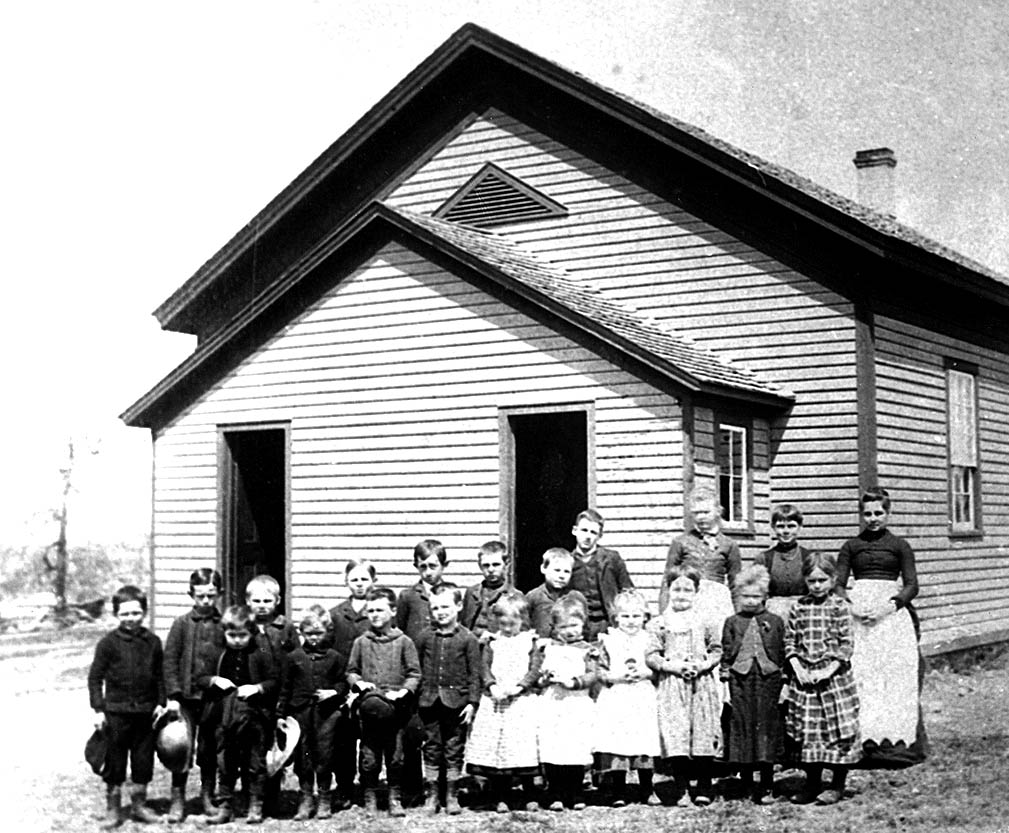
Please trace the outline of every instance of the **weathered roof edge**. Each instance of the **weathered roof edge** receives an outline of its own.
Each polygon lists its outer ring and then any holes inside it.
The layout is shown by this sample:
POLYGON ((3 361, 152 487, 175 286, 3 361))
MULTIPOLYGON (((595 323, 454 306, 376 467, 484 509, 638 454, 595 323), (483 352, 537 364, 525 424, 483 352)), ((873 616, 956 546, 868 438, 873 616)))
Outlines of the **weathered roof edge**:
MULTIPOLYGON (((418 222, 407 212, 374 202, 353 217, 330 237, 325 246, 314 251, 290 281, 267 290, 251 305, 248 313, 239 317, 188 357, 122 413, 119 417, 129 426, 155 428, 163 426, 186 406, 177 404, 166 417, 164 405, 167 399, 183 385, 208 386, 221 377, 235 361, 234 348, 248 329, 273 310, 295 283, 310 274, 321 261, 337 252, 376 222, 382 222, 429 246, 519 294, 547 312, 647 366, 687 391, 740 400, 778 409, 788 407, 793 399, 791 393, 761 381, 751 371, 732 368, 753 378, 753 385, 723 380, 699 378, 668 359, 571 307, 562 300, 543 292, 509 274, 493 263, 418 222)), ((723 365, 731 367, 725 360, 718 358, 723 365)))

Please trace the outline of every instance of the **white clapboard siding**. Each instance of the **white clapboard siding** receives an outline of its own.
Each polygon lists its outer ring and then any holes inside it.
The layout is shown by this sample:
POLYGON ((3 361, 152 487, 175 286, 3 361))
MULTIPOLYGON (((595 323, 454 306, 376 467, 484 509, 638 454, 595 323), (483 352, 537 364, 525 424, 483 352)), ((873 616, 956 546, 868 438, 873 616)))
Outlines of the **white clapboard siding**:
POLYGON ((218 543, 218 427, 269 420, 290 425, 290 604, 294 610, 315 602, 331 604, 343 596, 343 564, 350 555, 375 560, 382 580, 400 588, 416 581, 411 562, 413 545, 422 538, 439 537, 450 551, 450 575, 464 585, 479 580, 474 554, 484 541, 500 536, 500 407, 580 404, 593 409, 596 506, 607 519, 606 541, 624 552, 642 586, 656 590, 667 541, 680 525, 683 457, 679 406, 671 397, 398 246, 390 245, 296 318, 201 397, 155 438, 156 629, 165 630, 173 617, 187 610, 186 581, 191 570, 216 563, 218 543))
POLYGON ((891 525, 895 532, 907 538, 916 551, 922 593, 918 604, 922 615, 923 641, 927 645, 957 638, 968 638, 1009 628, 1009 560, 1005 546, 1009 530, 1009 432, 1009 371, 1001 354, 885 317, 876 320, 878 431, 880 482, 890 490, 894 501, 891 525), (944 362, 946 358, 966 360, 978 366, 981 493, 983 535, 976 538, 952 537, 942 531, 949 529, 946 385, 944 362))

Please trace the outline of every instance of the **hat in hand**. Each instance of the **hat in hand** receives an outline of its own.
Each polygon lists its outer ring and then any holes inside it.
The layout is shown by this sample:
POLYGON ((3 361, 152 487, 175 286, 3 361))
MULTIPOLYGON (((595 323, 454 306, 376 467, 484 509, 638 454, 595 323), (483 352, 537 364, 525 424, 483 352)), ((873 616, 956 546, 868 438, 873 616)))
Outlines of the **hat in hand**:
POLYGON ((84 755, 86 761, 91 767, 95 774, 100 775, 104 775, 106 767, 106 760, 108 745, 105 729, 95 729, 87 741, 85 746, 84 755))
POLYGON ((294 717, 288 716, 283 721, 283 728, 278 727, 276 732, 273 747, 267 751, 266 762, 267 776, 272 777, 284 767, 293 754, 301 735, 300 725, 294 717))
POLYGON ((169 771, 176 773, 187 770, 192 752, 192 742, 187 721, 168 712, 163 712, 156 721, 154 727, 157 734, 155 746, 158 758, 169 771))

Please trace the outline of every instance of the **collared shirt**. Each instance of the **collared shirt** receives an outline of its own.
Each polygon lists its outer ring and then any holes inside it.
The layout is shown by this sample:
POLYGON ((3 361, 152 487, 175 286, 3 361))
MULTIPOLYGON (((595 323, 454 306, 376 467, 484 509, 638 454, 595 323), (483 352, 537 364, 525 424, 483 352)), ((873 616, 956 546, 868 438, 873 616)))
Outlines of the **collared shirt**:
POLYGON ((359 681, 374 683, 382 692, 398 690, 404 688, 411 692, 416 692, 419 686, 421 673, 416 648, 412 640, 397 628, 391 628, 387 634, 380 634, 370 630, 355 640, 347 668, 348 683, 352 686, 359 681))

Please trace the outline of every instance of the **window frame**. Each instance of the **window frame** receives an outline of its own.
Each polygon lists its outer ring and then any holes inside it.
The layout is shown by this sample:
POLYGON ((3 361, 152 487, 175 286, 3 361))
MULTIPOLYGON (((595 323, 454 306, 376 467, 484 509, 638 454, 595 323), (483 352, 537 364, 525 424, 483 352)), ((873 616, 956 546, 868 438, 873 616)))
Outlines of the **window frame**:
MULTIPOLYGON (((715 413, 713 421, 713 454, 717 495, 723 504, 722 494, 723 461, 720 451, 722 446, 721 435, 723 430, 742 433, 742 460, 744 468, 741 493, 743 504, 738 520, 723 515, 721 522, 722 530, 728 533, 753 533, 754 502, 753 473, 753 420, 725 414, 715 413)), ((732 507, 723 505, 723 513, 728 513, 732 507)))
POLYGON ((979 369, 976 363, 948 357, 944 361, 944 378, 946 398, 947 448, 946 482, 948 521, 950 538, 975 538, 983 535, 982 475, 981 454, 979 392, 979 369), (952 406, 953 373, 958 373, 971 379, 974 466, 966 467, 954 462, 954 410, 952 406), (956 521, 957 497, 959 493, 954 487, 954 468, 973 469, 972 517, 967 521, 956 521))

